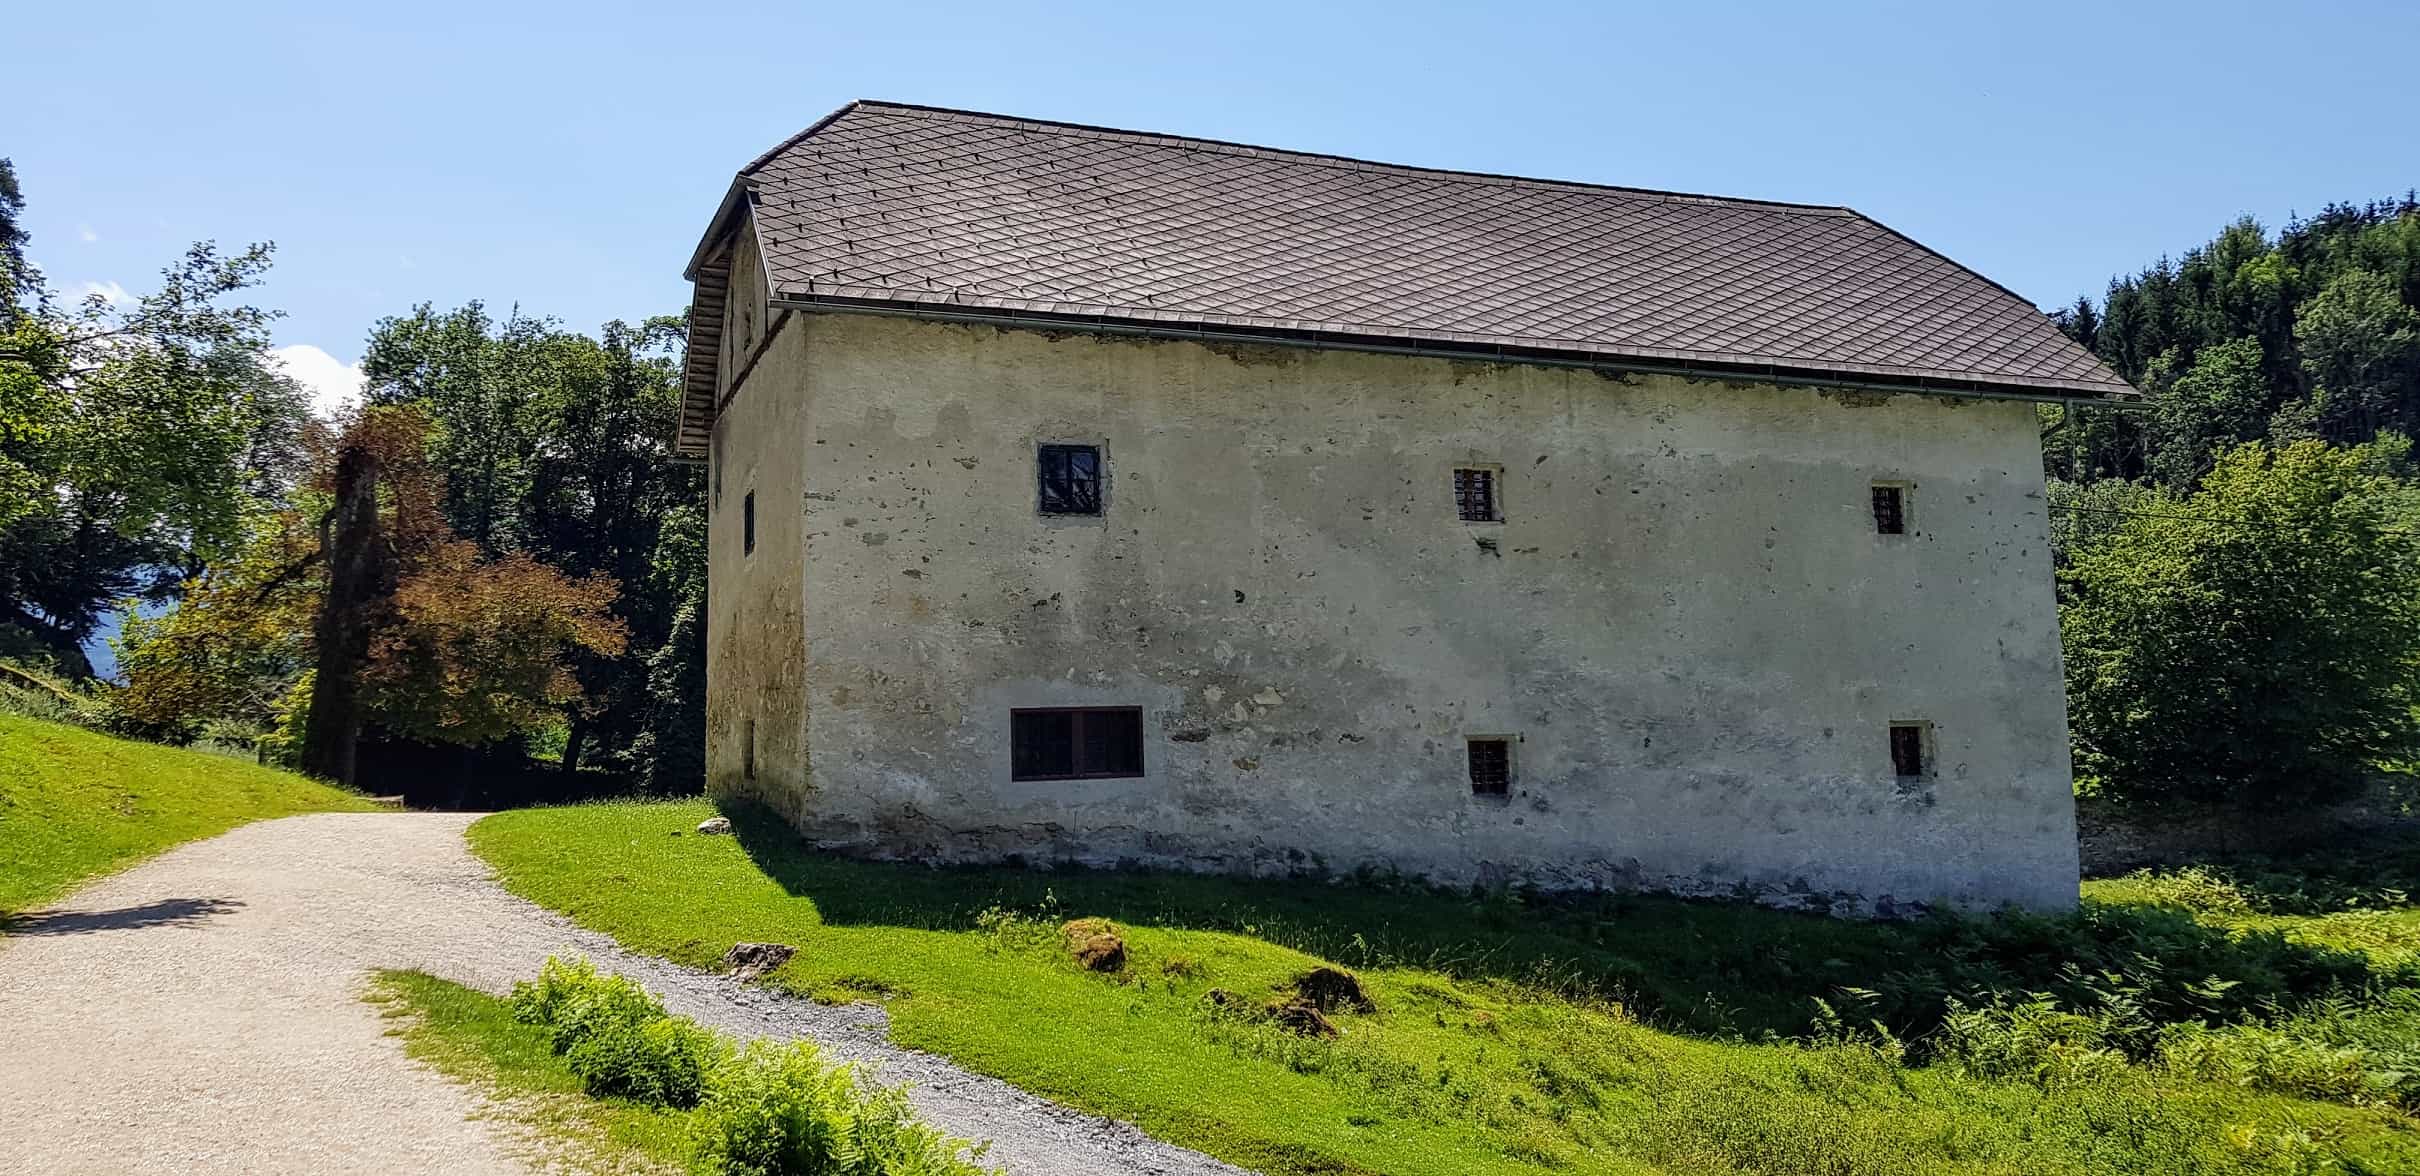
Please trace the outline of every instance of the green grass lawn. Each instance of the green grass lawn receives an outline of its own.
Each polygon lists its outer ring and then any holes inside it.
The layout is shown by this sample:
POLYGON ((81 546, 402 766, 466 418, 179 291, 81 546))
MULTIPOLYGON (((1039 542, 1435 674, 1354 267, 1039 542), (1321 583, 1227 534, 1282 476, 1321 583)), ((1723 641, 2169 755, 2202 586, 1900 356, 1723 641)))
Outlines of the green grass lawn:
POLYGON ((123 867, 180 843, 213 835, 252 820, 314 811, 371 809, 367 799, 296 775, 224 757, 117 738, 66 725, 0 714, 0 918, 58 896, 82 880, 123 867))
POLYGON ((507 1001, 417 971, 385 971, 375 977, 368 997, 395 1025, 389 1032, 403 1038, 408 1055, 498 1098, 504 1113, 549 1143, 549 1160, 575 1171, 684 1171, 692 1154, 690 1113, 614 1099, 587 1098, 580 1079, 551 1049, 545 1027, 517 1022, 507 1001))
POLYGON ((2327 993, 2420 987, 2420 978, 2347 951, 2200 923, 2190 912, 2109 904, 2070 918, 1854 923, 1725 904, 1638 897, 1561 901, 1313 880, 1265 881, 1163 874, 917 868, 811 854, 762 812, 734 811, 738 837, 696 836, 706 803, 600 805, 503 813, 472 827, 472 843, 511 888, 638 948, 702 967, 738 940, 788 941, 801 949, 772 981, 820 999, 874 999, 889 1008, 895 1038, 1060 1101, 1135 1122, 1154 1134, 1269 1173, 1476 1176, 1487 1173, 2420 1172, 2420 1136, 2405 1111, 2198 1079, 2099 1049, 2051 1047, 2039 1072, 1987 1080, 1928 1054, 1952 1003, 2046 991, 2073 1008, 2101 1001, 2224 1025, 2327 993), (1322 961, 1357 969, 1377 1010, 1336 1014, 1342 1037, 1311 1040, 1213 1007, 1213 987, 1258 1004, 1322 961), (1126 929, 1130 960, 1116 976, 1081 970, 1059 940, 1058 922, 1104 916, 1126 929))

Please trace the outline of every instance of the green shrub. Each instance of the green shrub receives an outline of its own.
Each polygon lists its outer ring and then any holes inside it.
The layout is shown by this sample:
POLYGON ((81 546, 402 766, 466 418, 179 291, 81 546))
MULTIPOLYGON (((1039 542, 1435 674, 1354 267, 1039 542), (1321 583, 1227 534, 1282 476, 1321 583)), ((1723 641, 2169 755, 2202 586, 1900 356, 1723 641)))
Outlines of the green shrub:
POLYGON ((2403 441, 2341 449, 2307 440, 2273 449, 2252 443, 2223 453, 2190 498, 2153 497, 2140 514, 2072 553, 2062 575, 2061 627, 2076 770, 2117 801, 2212 803, 2268 808, 2331 799, 2357 789, 2374 769, 2420 749, 2419 685, 2410 669, 2420 658, 2420 540, 2406 525, 2409 491, 2378 467, 2403 441))
POLYGON ((853 1066, 826 1066, 812 1044, 757 1042, 726 1061, 715 1072, 711 1093, 700 1110, 700 1153, 709 1170, 739 1176, 979 1176, 984 1171, 972 1161, 982 1153, 916 1119, 902 1089, 861 1087, 853 1066))
POLYGON ((729 1050, 722 1038, 688 1019, 669 1016, 659 1001, 634 982, 620 976, 601 974, 587 961, 568 964, 550 958, 535 983, 517 983, 511 998, 517 1020, 548 1027, 551 1045, 592 1094, 628 1098, 648 1104, 686 1108, 697 1104, 704 1097, 707 1075, 729 1050))
POLYGON ((1870 981, 1870 1000, 1843 1013, 1882 1021, 1904 1038, 1928 1037, 1958 1011, 2047 1000, 2055 1010, 2100 1020, 2111 1037, 2104 1043, 2140 1060, 2155 1050, 2157 1027, 2173 1023, 2240 1024, 2273 1019, 2275 1011, 2341 991, 2420 984, 2420 975, 2409 968, 2380 968, 2363 954, 2294 942, 2274 931, 2236 931, 2205 925, 2184 910, 2087 903, 2075 913, 2055 915, 2006 912, 1985 919, 1938 915, 1907 926, 1910 944, 1896 970, 1870 981))
POLYGON ((2252 901, 2225 871, 2197 865, 2164 871, 2138 870, 2119 880, 2127 885, 2130 894, 2139 896, 2139 901, 2201 913, 2243 914, 2253 911, 2252 901))
POLYGON ((2215 1029, 2192 1024, 2172 1027, 2162 1035, 2157 1062, 2167 1071, 2191 1078, 2354 1105, 2420 1109, 2420 992, 2399 990, 2356 999, 2337 997, 2317 1001, 2272 1025, 2238 1025, 2215 1029))
POLYGON ((2126 1034, 2112 1015, 2088 1015, 2062 1010, 2051 997, 2039 996, 2024 1001, 1969 1009, 1954 1003, 1944 1023, 1937 1048, 1939 1060, 1975 1077, 2028 1080, 2044 1086, 2060 1086, 2104 1078, 2125 1068, 2126 1054, 2114 1044, 2126 1034))
POLYGON ((108 727, 110 714, 106 699, 90 685, 74 682, 44 664, 28 659, 0 658, 0 712, 101 730, 108 727))
POLYGON ((917 1119, 902 1089, 863 1086, 852 1067, 825 1065, 813 1044, 756 1042, 738 1051, 726 1037, 685 1017, 671 1016, 651 993, 627 978, 599 972, 591 962, 548 959, 536 981, 516 983, 509 1001, 516 1021, 545 1027, 551 1047, 592 1095, 619 1097, 650 1105, 694 1109, 698 1156, 710 1171, 746 1176, 984 1176, 972 1160, 982 1153, 917 1119))

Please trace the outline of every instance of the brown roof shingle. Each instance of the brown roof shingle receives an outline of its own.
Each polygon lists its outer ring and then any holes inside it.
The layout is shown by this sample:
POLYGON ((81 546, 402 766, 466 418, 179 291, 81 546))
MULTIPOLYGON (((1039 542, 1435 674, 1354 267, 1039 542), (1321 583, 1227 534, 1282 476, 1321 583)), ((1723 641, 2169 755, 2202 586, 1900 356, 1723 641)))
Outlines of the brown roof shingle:
POLYGON ((1398 166, 1214 142, 885 103, 854 102, 742 170, 776 298, 1399 341, 1429 345, 1750 370, 1781 370, 1892 382, 2090 396, 2129 393, 2128 386, 2017 295, 1849 209, 1729 199, 1398 166))

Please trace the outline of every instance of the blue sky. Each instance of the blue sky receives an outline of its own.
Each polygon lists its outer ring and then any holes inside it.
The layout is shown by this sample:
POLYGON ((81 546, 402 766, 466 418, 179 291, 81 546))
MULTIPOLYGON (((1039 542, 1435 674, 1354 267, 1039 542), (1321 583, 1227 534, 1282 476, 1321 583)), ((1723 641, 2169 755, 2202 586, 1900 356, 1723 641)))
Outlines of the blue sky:
POLYGON ((34 257, 62 288, 142 288, 188 240, 276 241, 279 264, 260 302, 289 312, 278 333, 306 377, 339 382, 372 322, 418 302, 514 304, 582 327, 681 307, 680 269, 733 171, 758 152, 853 97, 883 97, 1440 166, 1858 207, 2045 304, 2063 303, 2249 212, 2270 225, 2329 201, 2386 196, 2420 183, 2408 116, 2409 48, 2420 43, 2420 5, 2166 3, 2022 4, 1116 4, 1063 6, 925 3, 690 5, 231 3, 33 5, 10 16, 12 74, 0 137, 27 190, 34 257))

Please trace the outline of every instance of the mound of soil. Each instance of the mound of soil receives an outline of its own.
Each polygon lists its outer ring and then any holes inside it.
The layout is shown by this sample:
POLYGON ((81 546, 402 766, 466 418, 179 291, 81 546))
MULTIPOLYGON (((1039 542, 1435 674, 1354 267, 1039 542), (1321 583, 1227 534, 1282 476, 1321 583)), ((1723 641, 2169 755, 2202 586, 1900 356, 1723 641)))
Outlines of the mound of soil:
POLYGON ((1322 1014, 1342 1010, 1363 1013, 1375 1012, 1375 1007, 1353 973, 1322 965, 1307 972, 1293 980, 1292 989, 1298 1001, 1308 1004, 1322 1014))
POLYGON ((1323 1015, 1321 1010, 1306 1000, 1299 998, 1270 1006, 1268 1013, 1271 1021, 1286 1031, 1308 1037, 1331 1038, 1339 1036, 1341 1031, 1323 1015))
POLYGON ((1085 918, 1070 921, 1062 926, 1062 936, 1072 954, 1080 965, 1091 971, 1110 973, 1121 971, 1127 962, 1127 947, 1116 926, 1105 919, 1085 918))

